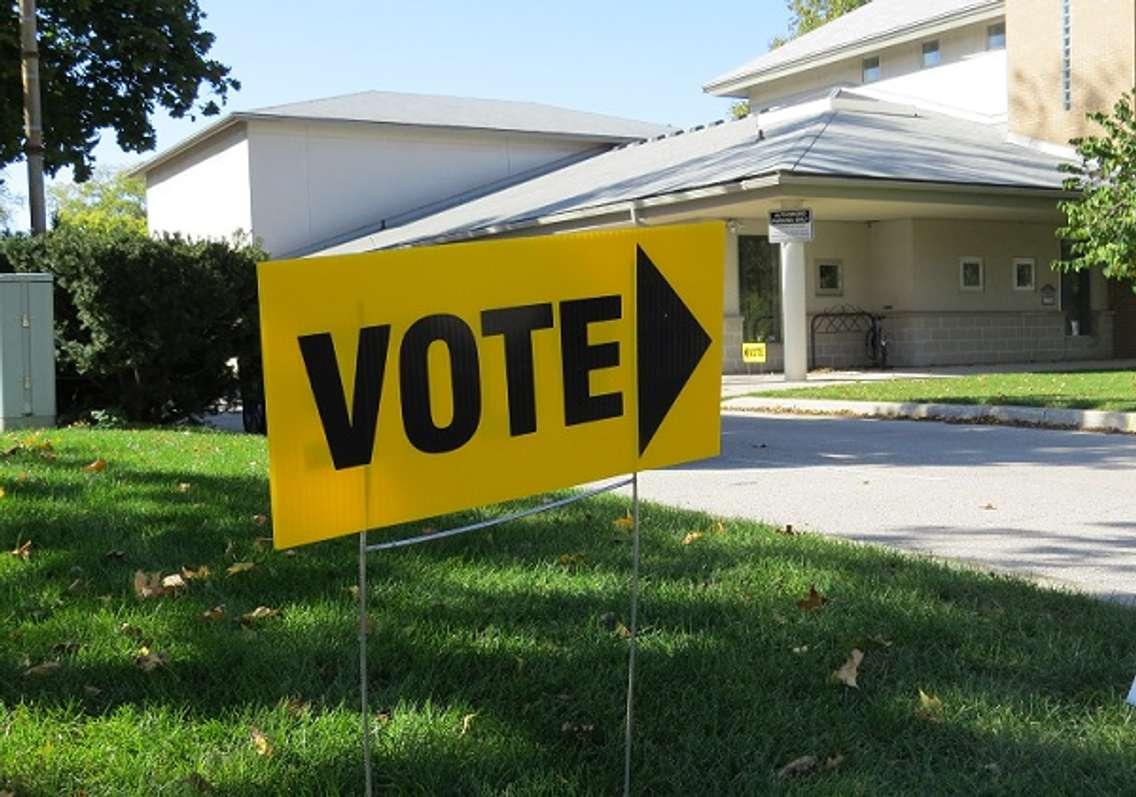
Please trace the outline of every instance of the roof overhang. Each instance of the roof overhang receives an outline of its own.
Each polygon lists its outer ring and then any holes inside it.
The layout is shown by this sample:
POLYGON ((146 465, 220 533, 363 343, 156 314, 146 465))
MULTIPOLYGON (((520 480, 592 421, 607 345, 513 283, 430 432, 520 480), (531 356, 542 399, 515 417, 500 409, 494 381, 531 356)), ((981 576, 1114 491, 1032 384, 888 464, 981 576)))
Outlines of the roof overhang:
POLYGON ((867 55, 888 47, 920 40, 957 28, 992 20, 1005 16, 1005 0, 991 0, 983 5, 948 13, 903 28, 891 30, 818 53, 808 54, 782 64, 729 74, 711 81, 703 86, 703 91, 716 96, 745 98, 752 86, 791 76, 812 69, 859 56, 867 55))
MULTIPOLYGON (((396 247, 451 243, 485 238, 558 233, 616 225, 662 223, 691 218, 729 218, 743 205, 766 200, 837 200, 846 202, 889 203, 899 207, 931 206, 982 209, 994 217, 1003 209, 1008 217, 1028 213, 1040 218, 1056 215, 1058 201, 1075 198, 1079 195, 1059 188, 893 180, 880 178, 826 176, 778 172, 716 185, 601 205, 437 235, 429 235, 392 245, 396 247)), ((314 255, 331 254, 331 249, 314 255)), ((379 240, 375 248, 385 248, 379 240)))

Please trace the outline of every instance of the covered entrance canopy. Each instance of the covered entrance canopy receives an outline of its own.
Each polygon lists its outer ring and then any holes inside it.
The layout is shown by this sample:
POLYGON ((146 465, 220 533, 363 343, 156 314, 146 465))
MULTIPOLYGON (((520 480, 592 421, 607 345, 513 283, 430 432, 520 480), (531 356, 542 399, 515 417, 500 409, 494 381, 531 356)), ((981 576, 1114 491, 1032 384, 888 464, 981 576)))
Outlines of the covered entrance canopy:
MULTIPOLYGON (((964 119, 872 99, 840 88, 824 98, 770 114, 721 123, 630 145, 505 190, 468 201, 455 197, 451 208, 398 228, 361 235, 318 254, 336 254, 400 246, 636 224, 659 224, 706 218, 726 219, 738 243, 727 247, 725 341, 727 370, 740 367, 738 349, 748 329, 743 316, 746 287, 738 253, 760 253, 769 210, 808 206, 817 220, 815 241, 768 256, 777 266, 777 299, 766 295, 764 304, 789 322, 773 333, 771 353, 799 377, 805 361, 808 317, 833 304, 853 304, 889 314, 895 365, 1105 356, 1097 340, 1073 340, 1061 307, 1060 281, 1048 266, 1060 253, 1054 232, 1061 219, 1056 202, 1064 196, 1058 156, 1006 141, 1004 128, 987 120, 964 119)), ((845 365, 854 355, 847 342, 825 342, 837 347, 817 364, 845 365)), ((1108 312, 1103 287, 1085 311, 1108 312)), ((1110 325, 1104 317, 1092 327, 1102 334, 1110 325)))

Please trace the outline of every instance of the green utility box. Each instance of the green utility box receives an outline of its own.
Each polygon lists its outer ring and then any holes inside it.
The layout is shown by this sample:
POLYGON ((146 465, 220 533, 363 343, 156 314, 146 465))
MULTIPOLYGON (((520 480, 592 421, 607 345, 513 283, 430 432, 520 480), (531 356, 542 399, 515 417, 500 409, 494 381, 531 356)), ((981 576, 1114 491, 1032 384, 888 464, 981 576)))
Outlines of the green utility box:
POLYGON ((56 415, 53 297, 52 275, 39 273, 0 274, 0 431, 25 428, 54 426, 56 415))

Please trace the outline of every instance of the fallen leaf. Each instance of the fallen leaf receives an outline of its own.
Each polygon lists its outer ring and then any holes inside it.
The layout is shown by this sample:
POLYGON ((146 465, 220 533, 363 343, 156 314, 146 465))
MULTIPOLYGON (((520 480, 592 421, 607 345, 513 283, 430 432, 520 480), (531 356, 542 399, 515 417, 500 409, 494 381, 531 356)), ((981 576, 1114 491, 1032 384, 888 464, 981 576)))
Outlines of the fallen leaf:
POLYGON ((255 565, 253 562, 245 561, 235 563, 227 568, 226 573, 230 576, 253 569, 255 565))
POLYGON ((23 677, 42 677, 50 675, 61 669, 61 664, 56 661, 49 661, 27 668, 23 673, 23 677))
POLYGON ((122 623, 118 629, 119 633, 123 634, 137 640, 141 639, 143 635, 142 629, 129 623, 122 623))
POLYGON ((104 555, 104 558, 110 560, 124 560, 126 556, 125 551, 118 549, 108 550, 104 555))
POLYGON ((612 525, 617 529, 626 530, 631 530, 634 526, 634 519, 630 513, 615 520, 612 525))
POLYGON ((254 514, 251 519, 254 525, 263 526, 267 523, 268 519, 266 515, 262 514, 254 514))
POLYGON ((893 642, 885 638, 881 635, 875 635, 870 637, 870 641, 883 647, 888 648, 892 647, 893 642))
POLYGON ((182 575, 176 573, 168 575, 161 579, 161 587, 166 590, 184 589, 187 585, 182 575))
POLYGON ((682 541, 682 545, 689 545, 696 541, 704 536, 704 533, 696 531, 686 534, 682 541))
POLYGON ((353 600, 357 601, 359 597, 359 589, 358 585, 352 585, 344 588, 344 590, 351 596, 353 600))
POLYGON ((192 488, 192 484, 187 482, 182 482, 177 484, 176 491, 183 494, 190 492, 192 488))
POLYGON ((144 672, 150 672, 159 667, 165 665, 168 661, 168 656, 164 653, 151 651, 148 646, 142 646, 139 650, 134 659, 135 665, 144 672))
POLYGON ((107 462, 101 458, 98 458, 82 468, 85 472, 96 473, 104 471, 107 466, 107 462))
POLYGON ((814 586, 811 586, 808 597, 796 602, 798 606, 801 610, 808 611, 813 611, 821 608, 828 602, 828 598, 819 593, 814 586))
POLYGON ((717 534, 721 534, 726 532, 726 527, 723 521, 716 521, 713 532, 717 534))
POLYGON ((200 616, 203 620, 212 621, 223 619, 225 615, 225 609, 223 603, 222 605, 218 605, 204 611, 200 616))
POLYGON ((85 694, 90 697, 97 697, 102 694, 103 690, 99 688, 92 685, 86 685, 82 688, 85 694))
POLYGON ((465 736, 470 729, 473 719, 477 716, 477 712, 468 714, 463 717, 461 730, 458 736, 465 736))
POLYGON ((943 705, 941 700, 935 696, 927 694, 921 688, 919 691, 920 705, 915 714, 925 720, 936 722, 942 722, 942 715, 943 705))
POLYGON ((980 507, 984 510, 996 510, 996 506, 992 503, 988 503, 980 507))
POLYGON ((622 623, 617 623, 617 624, 614 630, 617 635, 623 639, 627 639, 631 638, 632 634, 630 630, 622 623))
POLYGON ((784 766, 777 772, 776 776, 778 780, 785 780, 791 778, 804 776, 812 773, 816 770, 818 763, 816 756, 810 755, 806 755, 794 759, 784 766))
POLYGON ((0 487, 0 499, 2 499, 6 497, 6 492, 3 487, 0 487))
POLYGON ((250 732, 250 738, 258 755, 266 757, 272 756, 273 748, 266 735, 257 728, 253 727, 250 732))
POLYGON ((252 611, 242 615, 241 622, 247 625, 262 620, 269 619, 279 614, 279 610, 262 605, 257 607, 252 611))
POLYGON ((203 565, 194 570, 183 566, 180 572, 183 579, 187 581, 194 580, 204 580, 210 576, 210 571, 208 566, 203 565))
POLYGON ((29 559, 32 547, 32 543, 30 539, 21 544, 18 543, 16 547, 9 552, 11 555, 26 561, 29 559))
POLYGON ((824 770, 829 771, 835 769, 841 765, 845 757, 839 753, 826 758, 823 767, 824 770))
POLYGON ((22 450, 22 445, 17 444, 7 448, 0 452, 0 456, 8 457, 22 450))
POLYGON ((832 677, 838 681, 849 687, 858 688, 857 680, 858 674, 858 669, 864 657, 863 652, 858 649, 854 648, 851 652, 849 659, 836 671, 834 672, 832 677))
POLYGON ((792 652, 799 655, 808 652, 810 646, 806 645, 796 647, 792 648, 792 652))
POLYGON ((308 713, 311 707, 309 702, 297 697, 289 698, 283 702, 284 707, 288 712, 294 716, 302 716, 308 713))
POLYGON ((167 590, 162 585, 162 578, 160 572, 149 573, 139 570, 134 573, 133 580, 133 586, 136 596, 140 599, 146 599, 160 597, 165 594, 167 590))

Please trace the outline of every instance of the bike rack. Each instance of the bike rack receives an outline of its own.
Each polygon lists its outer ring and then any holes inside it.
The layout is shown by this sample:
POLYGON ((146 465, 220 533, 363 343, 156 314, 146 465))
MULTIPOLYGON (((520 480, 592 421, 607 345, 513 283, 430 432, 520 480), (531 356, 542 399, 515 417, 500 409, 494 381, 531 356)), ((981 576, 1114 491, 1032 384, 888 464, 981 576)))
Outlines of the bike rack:
POLYGON ((840 304, 829 308, 824 311, 813 316, 810 326, 810 347, 809 351, 810 369, 816 368, 816 335, 821 334, 858 333, 866 333, 871 329, 873 318, 872 314, 860 307, 848 304, 840 304))

